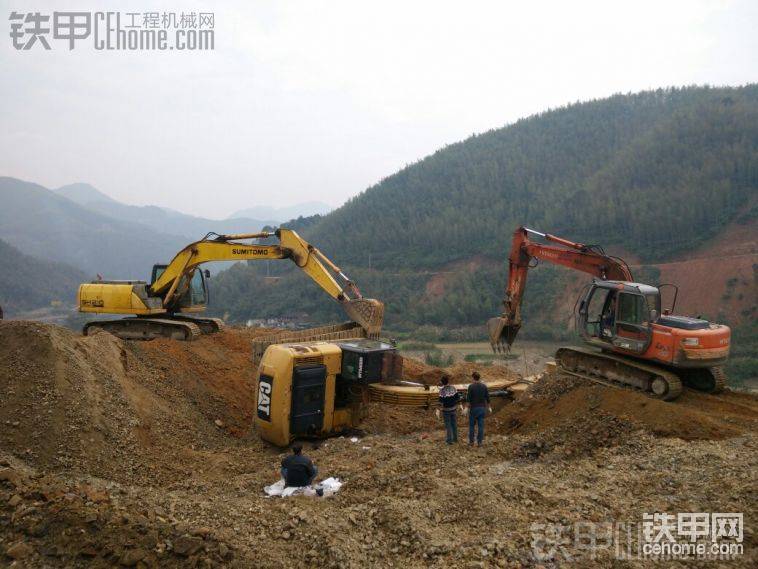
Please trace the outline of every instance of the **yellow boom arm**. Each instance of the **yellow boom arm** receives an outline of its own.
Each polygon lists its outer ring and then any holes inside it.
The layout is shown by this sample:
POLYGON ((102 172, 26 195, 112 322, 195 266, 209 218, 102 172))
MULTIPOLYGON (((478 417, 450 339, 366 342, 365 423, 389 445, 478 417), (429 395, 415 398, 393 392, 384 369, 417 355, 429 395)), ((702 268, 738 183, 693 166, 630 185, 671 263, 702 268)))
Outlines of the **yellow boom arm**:
POLYGON ((169 308, 174 300, 181 295, 180 284, 188 286, 190 276, 197 266, 205 262, 280 259, 290 259, 328 294, 342 304, 349 316, 373 334, 380 332, 383 316, 383 304, 377 301, 363 298, 356 285, 318 249, 305 241, 294 231, 282 228, 274 232, 228 235, 216 235, 188 245, 177 254, 150 288, 150 295, 161 297, 164 308, 169 308), (268 245, 240 242, 249 240, 275 237, 279 240, 279 245, 268 245), (336 279, 332 272, 343 280, 342 286, 336 279))

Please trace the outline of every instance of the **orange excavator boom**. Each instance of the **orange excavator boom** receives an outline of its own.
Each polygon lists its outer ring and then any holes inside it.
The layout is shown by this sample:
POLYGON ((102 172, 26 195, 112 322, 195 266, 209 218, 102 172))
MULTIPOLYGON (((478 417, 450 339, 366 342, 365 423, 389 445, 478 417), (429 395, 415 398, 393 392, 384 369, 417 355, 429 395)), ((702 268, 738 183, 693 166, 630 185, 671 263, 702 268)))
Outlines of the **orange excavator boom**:
POLYGON ((514 232, 509 259, 509 278, 503 301, 504 310, 501 316, 489 320, 487 325, 491 345, 495 351, 509 350, 521 326, 521 315, 520 310, 528 272, 534 260, 543 260, 587 273, 605 280, 633 281, 631 270, 623 259, 607 255, 599 246, 573 242, 553 235, 536 231, 522 226, 514 232), (530 235, 540 238, 552 244, 537 243, 531 240, 530 235))

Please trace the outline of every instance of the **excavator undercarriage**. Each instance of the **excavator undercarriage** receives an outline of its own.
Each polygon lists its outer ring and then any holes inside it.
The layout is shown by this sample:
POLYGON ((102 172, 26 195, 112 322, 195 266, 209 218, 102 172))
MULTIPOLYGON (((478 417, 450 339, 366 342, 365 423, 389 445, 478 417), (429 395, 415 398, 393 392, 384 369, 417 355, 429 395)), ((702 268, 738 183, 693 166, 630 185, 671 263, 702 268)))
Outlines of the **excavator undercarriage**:
POLYGON ((90 321, 83 326, 83 335, 88 335, 95 329, 104 330, 123 339, 134 340, 150 340, 158 338, 167 338, 185 341, 191 341, 205 334, 216 333, 224 328, 223 320, 216 318, 206 318, 190 317, 183 315, 167 315, 161 318, 136 316, 118 319, 90 321))
POLYGON ((610 382, 639 390, 666 401, 670 401, 677 398, 682 392, 682 382, 678 375, 672 372, 656 366, 634 361, 627 358, 583 348, 571 347, 563 347, 558 349, 555 356, 556 362, 565 372, 592 380, 598 380, 610 382))

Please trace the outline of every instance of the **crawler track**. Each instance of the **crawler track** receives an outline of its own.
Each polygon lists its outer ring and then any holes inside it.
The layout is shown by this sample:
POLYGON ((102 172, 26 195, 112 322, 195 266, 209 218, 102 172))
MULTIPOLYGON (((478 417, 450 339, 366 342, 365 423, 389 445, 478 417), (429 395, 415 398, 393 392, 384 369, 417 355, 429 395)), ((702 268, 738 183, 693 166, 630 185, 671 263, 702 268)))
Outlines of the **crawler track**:
POLYGON ((131 340, 151 340, 157 338, 168 338, 186 341, 191 341, 201 336, 202 332, 201 328, 193 322, 185 320, 166 318, 161 319, 152 318, 129 317, 121 319, 95 321, 84 324, 83 333, 86 337, 92 329, 97 328, 108 332, 122 339, 131 340))
POLYGON ((561 369, 579 377, 584 377, 600 383, 604 382, 634 388, 666 401, 671 401, 679 397, 683 389, 680 377, 674 373, 656 366, 643 363, 613 355, 575 347, 559 348, 556 354, 556 360, 561 369))
POLYGON ((722 392, 726 386, 727 382, 727 377, 722 367, 713 367, 711 368, 703 368, 682 370, 680 374, 686 386, 701 391, 712 394, 716 394, 722 392))

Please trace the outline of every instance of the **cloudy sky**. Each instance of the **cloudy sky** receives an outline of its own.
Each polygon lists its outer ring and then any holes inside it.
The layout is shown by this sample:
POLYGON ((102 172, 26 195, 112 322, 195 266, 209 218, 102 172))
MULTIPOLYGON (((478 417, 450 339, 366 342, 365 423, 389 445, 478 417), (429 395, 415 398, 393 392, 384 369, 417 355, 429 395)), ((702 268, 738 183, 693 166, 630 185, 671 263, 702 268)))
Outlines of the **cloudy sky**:
POLYGON ((250 205, 288 205, 313 199, 337 205, 397 170, 448 144, 549 108, 617 93, 684 84, 738 85, 758 80, 758 2, 751 0, 622 2, 334 1, 157 1, 128 3, 57 0, 0 0, 3 33, 0 42, 0 173, 54 187, 78 181, 89 182, 118 200, 134 204, 157 204, 208 217, 222 217, 250 205), (14 50, 10 36, 10 11, 52 13, 58 11, 212 12, 216 15, 214 51, 95 51, 92 38, 78 41, 72 51, 65 40, 50 40, 51 49, 14 50))

